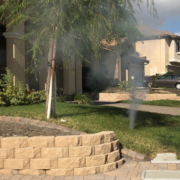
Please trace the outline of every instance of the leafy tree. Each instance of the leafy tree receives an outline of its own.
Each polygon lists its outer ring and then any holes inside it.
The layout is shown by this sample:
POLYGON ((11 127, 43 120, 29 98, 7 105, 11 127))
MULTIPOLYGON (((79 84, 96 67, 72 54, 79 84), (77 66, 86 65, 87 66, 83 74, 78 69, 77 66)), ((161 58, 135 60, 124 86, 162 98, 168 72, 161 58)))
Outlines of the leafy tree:
MULTIPOLYGON (((15 27, 21 23, 25 23, 25 34, 21 37, 25 40, 31 39, 33 43, 31 48, 32 54, 32 61, 29 65, 29 69, 32 73, 37 72, 41 56, 45 47, 49 47, 49 52, 48 59, 49 63, 56 58, 56 50, 60 51, 62 60, 66 64, 71 61, 71 56, 75 55, 78 60, 86 60, 83 55, 89 53, 94 53, 97 60, 100 55, 100 50, 105 47, 104 39, 108 43, 115 41, 116 43, 116 49, 117 53, 126 48, 132 47, 132 38, 140 35, 136 27, 137 21, 136 23, 134 5, 140 6, 143 0, 6 0, 4 4, 0 8, 1 19, 9 19, 10 21, 7 27, 15 27), (123 43, 125 41, 128 43, 123 43)), ((52 63, 52 67, 48 67, 47 84, 47 96, 49 92, 50 73, 54 66, 52 63)), ((154 0, 147 0, 147 5, 150 6, 155 14, 155 9, 154 0)))

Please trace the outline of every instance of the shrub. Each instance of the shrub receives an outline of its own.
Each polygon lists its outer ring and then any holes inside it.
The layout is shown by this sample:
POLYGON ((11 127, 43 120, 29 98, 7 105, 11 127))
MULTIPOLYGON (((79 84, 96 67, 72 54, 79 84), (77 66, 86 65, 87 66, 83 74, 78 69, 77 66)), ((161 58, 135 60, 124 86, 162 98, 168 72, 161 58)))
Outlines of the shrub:
POLYGON ((155 74, 157 75, 149 76, 149 80, 148 87, 153 88, 151 87, 155 87, 154 83, 155 84, 156 77, 157 78, 161 75, 159 74, 155 74))
POLYGON ((77 103, 79 104, 92 104, 92 100, 85 94, 77 94, 76 96, 75 94, 74 100, 79 102, 77 103))
POLYGON ((0 85, 2 88, 2 90, 0 92, 0 105, 20 105, 35 104, 43 102, 46 100, 46 92, 44 91, 39 91, 35 92, 34 90, 30 90, 28 85, 24 86, 22 82, 19 82, 15 87, 13 84, 13 75, 7 67, 6 69, 7 74, 4 74, 2 80, 0 80, 0 85))
POLYGON ((120 90, 122 91, 131 93, 135 91, 136 89, 136 88, 133 84, 132 82, 126 81, 121 81, 121 83, 120 81, 118 85, 120 90))
POLYGON ((57 98, 57 101, 60 102, 65 102, 67 97, 64 95, 60 94, 57 98))
POLYGON ((132 82, 126 81, 122 81, 117 85, 119 85, 119 89, 122 91, 123 91, 127 92, 131 94, 131 98, 134 100, 136 100, 136 88, 132 82))
POLYGON ((172 71, 166 72, 167 76, 169 73, 171 75, 172 74, 173 76, 174 72, 172 71))

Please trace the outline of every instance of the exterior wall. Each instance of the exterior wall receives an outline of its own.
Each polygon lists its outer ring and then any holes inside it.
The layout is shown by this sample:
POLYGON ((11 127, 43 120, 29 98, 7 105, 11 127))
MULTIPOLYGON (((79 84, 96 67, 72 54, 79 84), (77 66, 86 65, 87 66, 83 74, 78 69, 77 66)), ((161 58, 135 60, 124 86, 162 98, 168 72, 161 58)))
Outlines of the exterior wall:
POLYGON ((121 80, 124 81, 128 81, 129 79, 129 69, 130 71, 129 66, 130 57, 129 56, 125 56, 124 58, 123 56, 121 63, 122 61, 121 68, 121 80))
POLYGON ((171 60, 179 60, 180 63, 180 54, 177 53, 176 43, 175 40, 172 40, 170 45, 169 54, 170 52, 170 57, 169 58, 171 63, 171 60))
POLYGON ((76 90, 75 89, 75 76, 72 71, 72 68, 75 69, 75 60, 73 56, 71 61, 73 61, 67 65, 67 69, 65 66, 63 70, 63 76, 64 74, 63 78, 65 79, 63 79, 64 83, 64 93, 69 95, 74 94, 76 90))
POLYGON ((64 85, 63 83, 64 87, 64 94, 66 94, 70 95, 75 93, 78 94, 82 93, 82 67, 81 62, 76 61, 75 57, 72 57, 72 58, 71 62, 67 65, 67 69, 66 67, 63 67, 63 79, 64 85), (72 70, 72 68, 74 70, 74 74, 72 70))
MULTIPOLYGON (((15 48, 14 51, 15 55, 13 59, 14 61, 14 67, 15 83, 17 83, 18 81, 22 81, 25 85, 25 79, 26 75, 25 70, 25 42, 23 41, 19 42, 21 41, 18 39, 14 39, 15 48)), ((8 63, 8 64, 12 62, 9 61, 11 59, 8 59, 8 63)), ((9 44, 10 46, 13 44, 9 44)))
MULTIPOLYGON (((171 40, 167 38, 165 41, 166 41, 165 46, 165 67, 169 62, 170 56, 170 52, 171 40)), ((167 69, 166 70, 167 72, 167 69)))
POLYGON ((167 72, 166 67, 166 63, 167 57, 169 60, 168 56, 168 53, 166 53, 166 49, 168 49, 168 48, 167 44, 166 39, 161 39, 160 42, 160 71, 159 72, 160 74, 165 73, 167 72))
POLYGON ((149 61, 150 61, 149 65, 145 66, 145 76, 153 75, 157 73, 162 73, 166 72, 166 64, 168 53, 166 53, 167 48, 168 48, 167 44, 166 39, 158 39, 156 40, 152 40, 138 41, 136 44, 136 51, 138 52, 140 57, 142 57, 146 56, 149 61))
POLYGON ((173 74, 180 75, 180 66, 176 66, 172 65, 173 66, 168 66, 168 71, 173 71, 175 73, 173 74))
MULTIPOLYGON (((46 53, 44 57, 43 56, 39 67, 40 74, 39 75, 39 90, 45 90, 46 88, 46 84, 47 70, 47 53, 46 53)), ((45 51, 47 52, 48 52, 49 51, 45 51)))
MULTIPOLYGON (((75 61, 75 59, 76 58, 72 57, 72 61, 67 65, 67 69, 64 65, 63 67, 63 63, 61 60, 60 64, 56 70, 57 82, 57 88, 65 89, 64 90, 64 94, 70 95, 74 93, 78 94, 82 93, 82 66, 80 61, 75 61), (73 74, 72 68, 73 68, 75 72, 73 74)), ((39 79, 39 90, 45 90, 46 88, 47 67, 47 56, 48 50, 45 52, 47 52, 42 59, 42 60, 39 67, 40 72, 39 79)), ((58 56, 57 58, 59 58, 58 56)))
POLYGON ((25 59, 25 42, 20 40, 18 37, 18 34, 15 33, 23 33, 24 31, 24 25, 22 24, 20 25, 19 25, 15 32, 8 32, 4 33, 5 38, 6 36, 7 46, 7 67, 10 69, 14 76, 14 82, 15 84, 19 82, 17 81, 22 81, 25 85, 26 81, 26 75, 25 70, 26 66, 25 59))
POLYGON ((114 79, 118 79, 120 82, 122 79, 122 69, 121 71, 122 67, 121 69, 122 65, 122 61, 121 58, 117 58, 116 61, 116 65, 114 75, 114 79))
POLYGON ((76 60, 76 70, 75 74, 76 74, 75 78, 76 84, 76 92, 77 94, 81 94, 82 92, 82 63, 81 62, 76 60))

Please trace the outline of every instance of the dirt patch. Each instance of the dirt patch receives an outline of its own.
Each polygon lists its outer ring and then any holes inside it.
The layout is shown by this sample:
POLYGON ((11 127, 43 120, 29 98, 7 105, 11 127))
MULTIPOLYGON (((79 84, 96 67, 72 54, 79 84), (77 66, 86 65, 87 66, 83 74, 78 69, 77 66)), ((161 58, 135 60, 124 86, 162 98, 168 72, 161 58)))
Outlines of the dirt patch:
MULTIPOLYGON (((164 88, 152 88, 152 90, 151 90, 147 88, 143 89, 137 89, 136 93, 139 94, 139 93, 150 94, 177 94, 177 96, 180 96, 180 90, 174 89, 168 88, 170 89, 166 88, 168 89, 164 88)), ((118 88, 116 87, 112 87, 110 88, 110 87, 108 88, 104 91, 101 93, 110 93, 125 94, 129 94, 128 92, 122 91, 118 88)))
POLYGON ((153 89, 154 91, 154 93, 158 93, 158 91, 164 92, 164 94, 177 94, 177 96, 180 96, 180 90, 174 89, 172 89, 168 88, 170 89, 163 88, 165 89, 153 89))
POLYGON ((1 121, 0 124, 0 136, 4 137, 21 136, 26 136, 30 137, 37 136, 59 136, 72 135, 72 133, 70 132, 64 132, 60 130, 52 129, 44 127, 40 127, 33 125, 10 122, 1 121))
POLYGON ((130 94, 128 92, 120 90, 118 87, 107 87, 109 88, 105 88, 107 89, 100 93, 112 93, 125 94, 130 94))

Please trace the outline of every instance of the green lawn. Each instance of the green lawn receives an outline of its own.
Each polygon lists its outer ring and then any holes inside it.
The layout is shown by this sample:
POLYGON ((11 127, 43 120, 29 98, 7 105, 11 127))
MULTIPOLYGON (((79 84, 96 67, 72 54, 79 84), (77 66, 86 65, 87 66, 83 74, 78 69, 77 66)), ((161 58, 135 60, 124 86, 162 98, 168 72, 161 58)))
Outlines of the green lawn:
MULTIPOLYGON (((79 105, 63 103, 57 103, 57 117, 52 118, 48 121, 81 131, 92 133, 96 133, 102 131, 115 131, 116 135, 116 138, 118 138, 124 147, 131 149, 143 154, 149 155, 154 157, 156 153, 163 152, 173 152, 177 153, 180 159, 180 116, 174 116, 158 114, 154 113, 142 112, 138 112, 136 119, 135 130, 129 130, 129 121, 127 111, 127 109, 123 109, 114 107, 94 106, 83 105, 79 105), (61 118, 66 119, 68 123, 61 123, 60 120, 61 118)), ((9 116, 17 116, 43 120, 47 121, 45 115, 45 103, 42 104, 25 106, 7 107, 0 107, 0 116, 4 115, 9 116)))
MULTIPOLYGON (((137 102, 139 101, 136 102, 144 105, 150 105, 163 106, 178 107, 180 107, 180 101, 170 100, 158 100, 156 101, 141 101, 137 102)), ((120 103, 131 103, 131 101, 127 101, 129 100, 125 101, 120 101, 120 103)))

